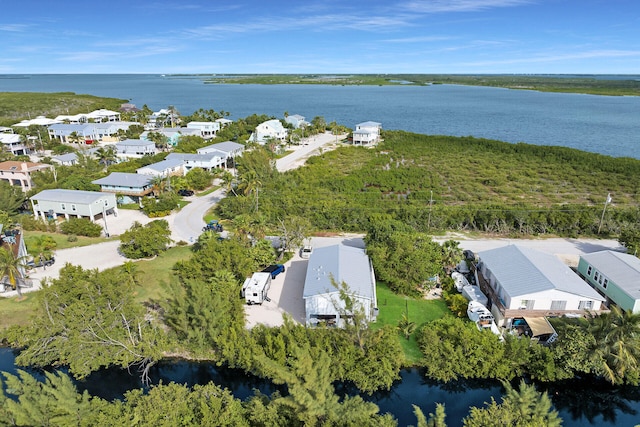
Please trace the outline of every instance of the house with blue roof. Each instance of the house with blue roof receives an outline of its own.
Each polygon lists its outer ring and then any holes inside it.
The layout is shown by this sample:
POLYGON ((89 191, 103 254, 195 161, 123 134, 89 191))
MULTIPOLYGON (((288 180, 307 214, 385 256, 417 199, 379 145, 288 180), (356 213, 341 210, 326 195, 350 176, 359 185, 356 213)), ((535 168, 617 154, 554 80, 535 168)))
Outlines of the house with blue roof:
POLYGON ((140 158, 149 155, 153 155, 159 153, 153 141, 138 139, 126 139, 115 144, 118 158, 119 157, 127 159, 134 158, 140 158))
POLYGON ((139 174, 148 175, 155 177, 163 177, 180 175, 184 175, 183 161, 181 159, 177 159, 168 159, 139 168, 135 171, 139 174))
POLYGON ((368 321, 374 321, 378 313, 375 276, 371 261, 363 249, 342 245, 334 245, 314 249, 309 259, 306 274, 303 293, 306 315, 306 324, 311 327, 320 324, 340 327, 344 326, 345 317, 351 314, 346 310, 344 301, 340 299, 340 289, 335 286, 345 283, 348 289, 348 293, 354 302, 355 306, 364 313, 368 321))
POLYGON ((519 245, 509 245, 499 248, 480 252, 477 267, 478 279, 481 289, 489 298, 492 312, 498 323, 506 318, 557 316, 568 314, 582 314, 602 310, 605 299, 556 256, 519 245))
POLYGON ((153 192, 153 177, 149 175, 119 172, 113 172, 105 177, 92 181, 93 184, 100 185, 102 192, 113 193, 118 195, 118 202, 126 204, 131 203, 140 203, 143 197, 153 192))

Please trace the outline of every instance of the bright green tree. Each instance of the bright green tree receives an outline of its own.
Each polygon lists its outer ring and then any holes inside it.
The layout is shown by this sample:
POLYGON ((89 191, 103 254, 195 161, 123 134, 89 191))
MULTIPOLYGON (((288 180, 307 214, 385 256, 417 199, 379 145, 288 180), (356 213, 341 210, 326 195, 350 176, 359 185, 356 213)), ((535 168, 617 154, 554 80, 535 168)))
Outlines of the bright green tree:
POLYGON ((129 230, 125 231, 120 237, 120 249, 127 258, 135 259, 146 258, 158 255, 162 251, 166 250, 171 241, 171 232, 167 220, 154 220, 144 226, 136 221, 129 230))

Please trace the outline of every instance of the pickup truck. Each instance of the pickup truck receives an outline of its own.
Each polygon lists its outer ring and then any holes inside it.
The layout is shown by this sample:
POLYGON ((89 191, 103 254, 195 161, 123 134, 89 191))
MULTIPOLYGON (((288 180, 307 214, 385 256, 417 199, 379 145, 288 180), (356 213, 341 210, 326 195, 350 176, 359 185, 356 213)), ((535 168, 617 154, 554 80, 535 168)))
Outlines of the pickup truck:
POLYGON ((285 266, 282 264, 273 264, 269 266, 262 270, 262 272, 269 273, 271 274, 272 279, 275 279, 278 274, 285 272, 285 266))
POLYGON ((29 261, 26 264, 28 268, 43 267, 52 266, 55 262, 55 258, 53 257, 50 259, 40 259, 36 262, 35 260, 29 261))

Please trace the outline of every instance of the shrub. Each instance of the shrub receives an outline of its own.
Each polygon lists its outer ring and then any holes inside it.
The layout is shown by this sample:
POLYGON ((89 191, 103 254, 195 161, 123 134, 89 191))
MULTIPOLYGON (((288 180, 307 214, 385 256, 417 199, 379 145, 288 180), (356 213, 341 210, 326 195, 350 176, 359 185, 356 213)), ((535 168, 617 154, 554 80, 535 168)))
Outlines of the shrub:
POLYGON ((93 237, 99 237, 103 230, 101 226, 97 224, 86 218, 71 218, 65 222, 60 225, 60 229, 63 234, 73 234, 82 236, 93 237))
POLYGON ((120 250, 125 257, 132 259, 146 258, 158 255, 162 251, 164 251, 171 242, 169 226, 167 220, 155 220, 143 226, 136 220, 131 228, 120 236, 121 243, 120 250))
POLYGON ((70 242, 74 242, 78 241, 78 239, 77 235, 73 234, 71 234, 67 237, 67 241, 70 242))
POLYGON ((56 223, 53 219, 46 222, 40 219, 37 219, 30 215, 25 214, 18 217, 16 221, 21 224, 23 229, 29 231, 56 232, 56 223))
POLYGON ((163 193, 156 199, 152 197, 145 198, 142 203, 143 207, 143 211, 150 217, 164 216, 169 214, 178 204, 179 198, 176 194, 172 193, 163 193))

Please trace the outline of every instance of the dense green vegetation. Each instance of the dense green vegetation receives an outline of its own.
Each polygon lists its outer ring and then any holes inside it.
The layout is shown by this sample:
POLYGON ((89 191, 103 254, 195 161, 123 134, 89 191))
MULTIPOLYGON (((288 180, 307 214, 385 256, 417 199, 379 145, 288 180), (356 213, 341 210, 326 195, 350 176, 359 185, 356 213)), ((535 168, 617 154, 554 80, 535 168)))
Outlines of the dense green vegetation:
POLYGON ((585 75, 577 76, 503 75, 493 75, 487 74, 473 75, 456 74, 452 75, 442 74, 333 74, 329 75, 317 74, 298 75, 294 74, 244 74, 242 75, 227 75, 223 76, 207 75, 202 76, 206 83, 265 84, 311 84, 334 85, 410 85, 453 84, 500 87, 514 89, 521 89, 551 92, 578 93, 601 95, 640 95, 640 82, 634 79, 617 79, 585 75))
MULTIPOLYGON (((305 217, 319 230, 361 231, 369 229, 372 217, 384 213, 418 231, 433 233, 444 230, 478 231, 508 235, 550 235, 575 236, 596 234, 606 195, 610 193, 614 201, 607 209, 602 228, 603 233, 615 235, 623 229, 637 227, 640 174, 640 160, 626 158, 615 158, 562 147, 546 147, 523 144, 513 144, 469 137, 429 136, 389 130, 384 136, 386 141, 375 148, 345 147, 310 158, 305 167, 281 174, 255 171, 260 181, 260 212, 270 224, 276 224, 277 219, 290 215, 305 217)), ((218 214, 227 219, 248 211, 255 202, 241 194, 237 197, 227 197, 218 205, 218 214)))
POLYGON ((70 115, 89 112, 98 109, 103 108, 117 111, 127 100, 98 97, 90 95, 82 95, 71 92, 47 93, 25 92, 0 92, 0 126, 10 126, 24 119, 34 118, 41 115, 51 118, 60 115, 70 115))

